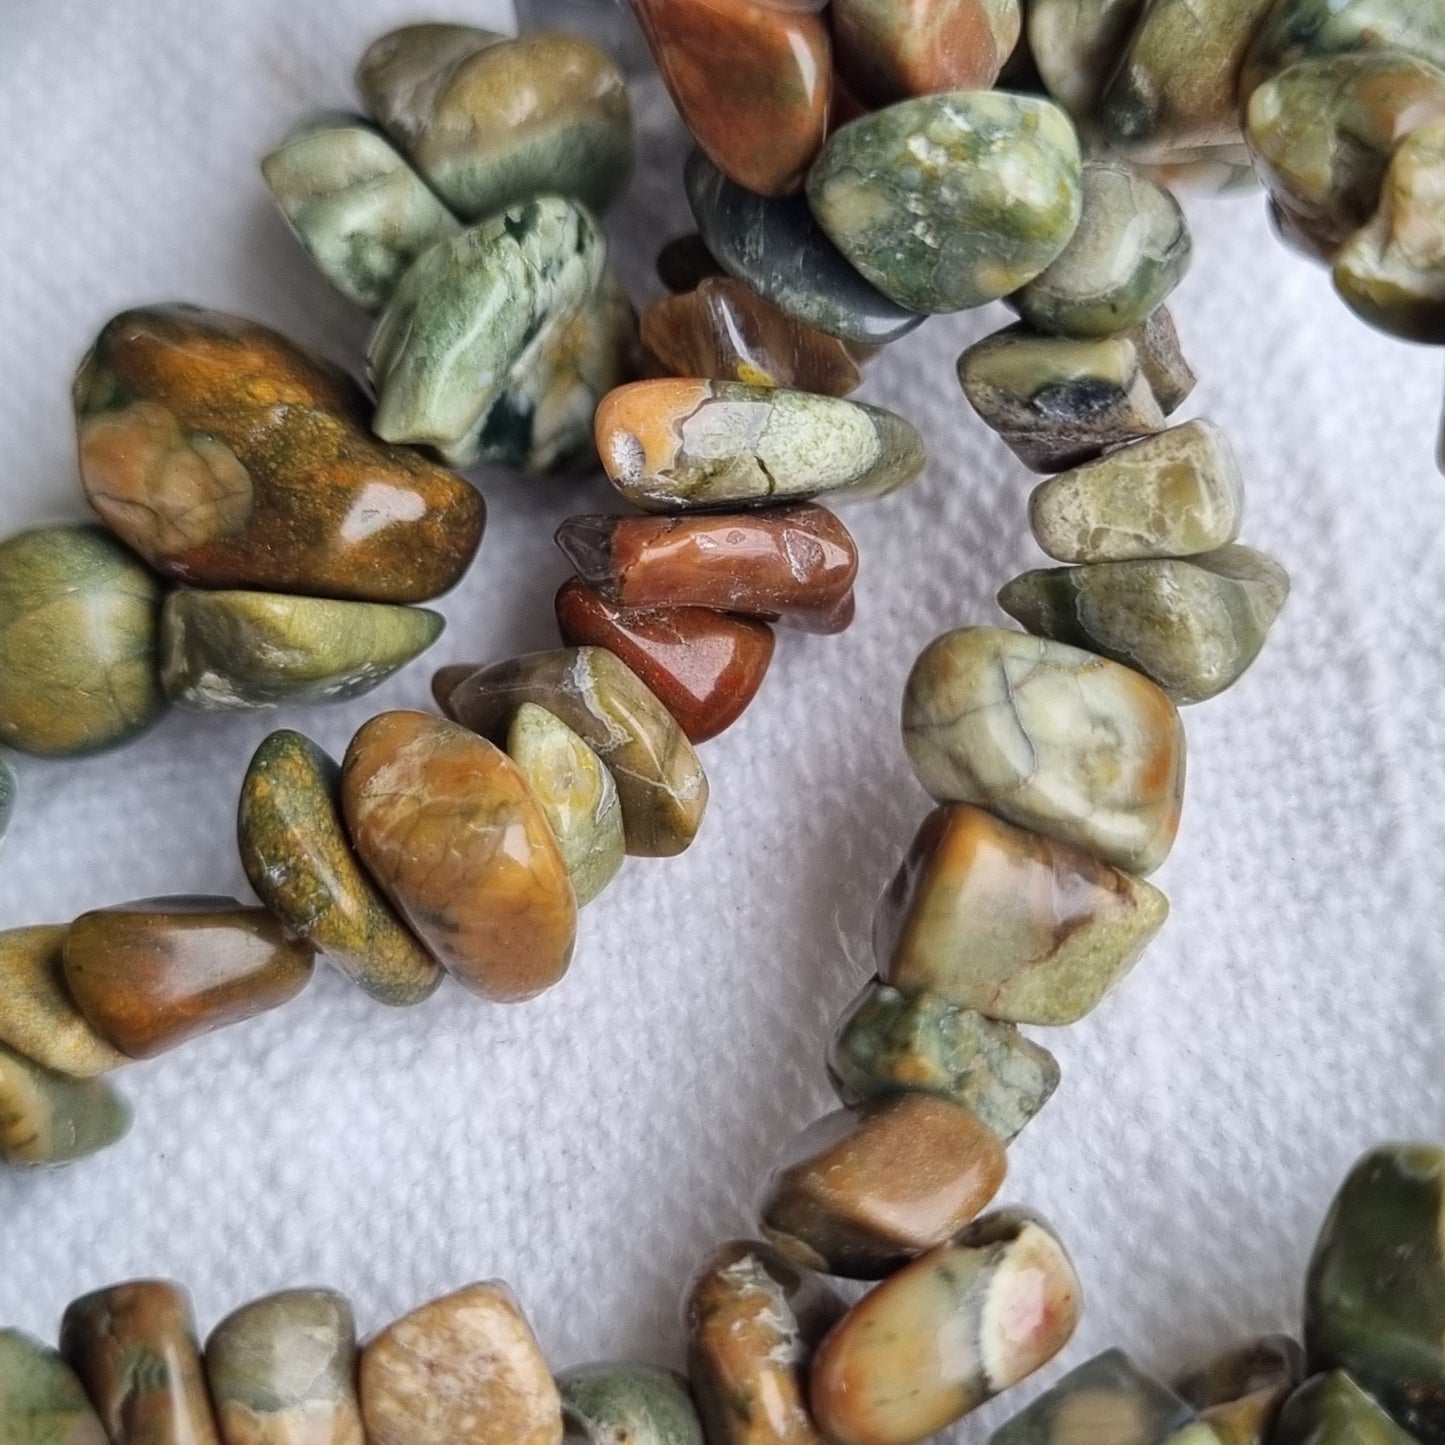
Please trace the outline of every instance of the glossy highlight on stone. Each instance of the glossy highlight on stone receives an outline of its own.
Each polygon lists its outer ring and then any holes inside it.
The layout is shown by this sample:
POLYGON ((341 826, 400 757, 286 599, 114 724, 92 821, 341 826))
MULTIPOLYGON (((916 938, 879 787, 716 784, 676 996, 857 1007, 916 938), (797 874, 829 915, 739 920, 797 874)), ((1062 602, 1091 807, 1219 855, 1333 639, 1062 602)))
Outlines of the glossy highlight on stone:
POLYGON ((9 1445, 107 1445, 107 1437, 76 1376, 55 1351, 15 1329, 0 1330, 0 1437, 9 1445))
POLYGON ((49 1070, 80 1078, 94 1077, 124 1065, 128 1061, 89 1025, 73 1003, 63 977, 63 952, 67 929, 62 925, 11 929, 0 933, 0 1042, 49 1070))
POLYGON ((469 990, 498 1002, 520 1002, 553 986, 567 971, 575 941, 578 905, 564 860, 538 801, 518 768, 500 748, 451 723, 418 712, 389 712, 372 719, 354 736, 342 767, 342 809, 355 847, 370 874, 442 965, 469 990))
POLYGON ((672 1371, 651 1365, 598 1363, 569 1369, 557 1378, 562 1400, 565 1440, 576 1445, 704 1445, 703 1432, 684 1379, 672 1371))
POLYGON ((46 1069, 0 1043, 0 1162, 19 1168, 62 1165, 102 1150, 122 1138, 130 1128, 131 1112, 120 1098, 100 1079, 78 1079, 46 1069))
POLYGON ((464 481, 409 450, 383 445, 368 433, 369 407, 356 383, 264 326, 220 313, 175 304, 125 312, 107 323, 74 382, 82 479, 89 502, 122 540, 156 569, 179 583, 210 588, 244 588, 378 602, 415 603, 443 593, 461 577, 480 543, 485 514, 480 495, 464 481))

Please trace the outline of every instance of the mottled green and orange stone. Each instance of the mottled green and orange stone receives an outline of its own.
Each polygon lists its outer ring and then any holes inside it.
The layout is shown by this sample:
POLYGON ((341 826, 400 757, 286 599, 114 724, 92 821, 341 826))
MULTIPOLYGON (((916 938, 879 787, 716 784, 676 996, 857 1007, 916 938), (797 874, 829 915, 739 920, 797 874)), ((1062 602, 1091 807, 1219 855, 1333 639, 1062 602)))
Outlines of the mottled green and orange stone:
POLYGON ((107 1445, 107 1437, 76 1376, 55 1351, 16 1330, 0 1330, 0 1438, 8 1445, 107 1445))

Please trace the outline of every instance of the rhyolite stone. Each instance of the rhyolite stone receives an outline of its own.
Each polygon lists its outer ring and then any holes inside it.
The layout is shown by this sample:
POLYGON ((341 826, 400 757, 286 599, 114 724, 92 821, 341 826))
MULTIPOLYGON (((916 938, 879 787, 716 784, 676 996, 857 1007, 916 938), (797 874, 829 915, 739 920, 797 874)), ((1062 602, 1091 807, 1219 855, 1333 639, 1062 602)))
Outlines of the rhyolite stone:
POLYGON ((658 279, 669 294, 676 296, 693 291, 705 280, 726 275, 725 271, 708 248, 700 234, 692 232, 673 237, 660 248, 655 261, 655 269, 658 279))
POLYGON ((812 1415, 830 1445, 911 1445, 940 1431, 1043 1366, 1063 1348, 1074 1331, 1081 1307, 1080 1286, 1067 1255, 1053 1232, 1039 1220, 1014 1212, 1000 1212, 976 1221, 952 1241, 917 1258, 865 1295, 829 1333, 814 1358, 810 1381, 812 1415))
POLYGON ((0 1437, 9 1445, 107 1445, 107 1436, 76 1375, 56 1351, 15 1329, 0 1329, 0 1437))
POLYGON ((1166 418, 1178 409, 1194 390, 1197 379, 1184 354, 1175 322, 1167 305, 1160 305, 1143 324, 1127 335, 1135 348, 1139 364, 1166 418))
POLYGON ((609 54, 578 36, 552 31, 508 39, 464 25, 421 24, 403 27, 375 40, 358 66, 357 84, 373 113, 448 207, 466 221, 480 220, 544 194, 576 198, 596 210, 605 210, 625 189, 633 172, 633 124, 625 75, 609 54))
POLYGON ((1123 164, 1095 162, 1083 166, 1081 219, 1071 239, 1057 259, 1010 299, 1010 305, 1037 331, 1066 336, 1095 337, 1118 335, 1139 326, 1170 294, 1186 274, 1192 255, 1191 236, 1180 206, 1167 189, 1123 164))
POLYGON ((685 850, 696 835, 706 807, 709 788, 697 755, 673 717, 628 667, 604 648, 576 647, 525 655, 483 669, 444 669, 434 684, 442 708, 460 723, 487 738, 503 740, 516 710, 529 701, 554 714, 595 750, 614 775, 621 805, 628 853, 637 856, 672 856, 685 850))
POLYGON ((1244 484, 1233 448, 1220 427, 1196 419, 1110 451, 1095 460, 1041 482, 1029 501, 1030 526, 1041 549, 1060 562, 1078 563, 1194 556, 1224 547, 1236 540, 1243 520, 1244 484))
POLYGON ((892 412, 860 403, 787 389, 708 380, 662 379, 635 383, 610 393, 599 406, 595 422, 599 454, 610 479, 624 497, 642 510, 657 512, 773 504, 822 497, 839 500, 881 497, 914 481, 927 460, 922 439, 912 425, 892 412))
POLYGON ((156 669, 161 588, 153 576, 99 527, 55 526, 25 531, 0 543, 0 742, 23 752, 60 757, 88 753, 124 742, 146 728, 165 707, 156 669))
POLYGON ((1091 123, 1099 99, 1121 57, 1147 0, 1029 0, 1026 9, 1027 36, 1030 53, 1048 93, 1080 122, 1091 123))
POLYGON ((630 667, 672 714, 693 744, 715 737, 737 720, 758 692, 772 659, 776 638, 767 623, 695 606, 634 610, 617 607, 574 577, 559 590, 554 604, 562 640, 569 646, 597 646, 611 651, 630 667))
POLYGON ((1418 1437, 1403 1430, 1347 1372, 1338 1370, 1311 1378, 1289 1397, 1270 1436, 1270 1445, 1422 1445, 1434 1445, 1437 1436, 1418 1437))
POLYGON ((970 804, 949 804, 936 809, 925 820, 873 916, 873 945, 881 977, 905 994, 930 994, 1001 1021, 1052 1026, 1068 1025, 1087 1015, 1130 970, 1168 917, 1167 899, 1150 884, 1105 864, 1085 850, 1012 825, 970 804))
POLYGON ((772 1172, 759 1208, 761 1231, 772 1245, 797 1264, 830 1275, 862 1279, 882 1279, 915 1256, 952 1238, 990 1202, 1003 1182, 1007 1162, 1002 1140, 970 1111, 942 1097, 918 1093, 903 1093, 868 1103, 858 1110, 842 1110, 815 1121, 790 1146, 787 1159, 772 1172))
POLYGON ((1006 1143, 1010 1143, 1053 1095, 1061 1078, 1058 1063, 1047 1050, 1023 1036, 1016 1026, 992 1020, 927 991, 910 996, 875 978, 843 1015, 829 1047, 827 1059, 829 1078, 842 1102, 851 1106, 907 1091, 940 1095, 968 1109, 1006 1143))
POLYGON ((205 1345, 205 1368, 223 1445, 366 1445, 355 1386, 357 1356, 356 1333, 351 1307, 343 1296, 326 1289, 295 1289, 261 1298, 227 1315, 212 1331, 205 1345))
POLYGON ((651 1365, 599 1363, 572 1368, 557 1377, 562 1403, 565 1440, 576 1445, 705 1445, 700 1422, 684 1378, 670 1370, 651 1365))
POLYGON ((60 1352, 79 1376, 114 1445, 221 1445, 209 1398, 189 1294, 181 1286, 163 1280, 138 1280, 114 1285, 74 1300, 65 1310, 60 1329, 60 1352))
POLYGON ((1184 559, 1145 559, 1030 571, 1013 579, 999 592, 999 606, 1031 632, 1114 659, 1145 674, 1181 705, 1213 698, 1237 681, 1256 659, 1289 594, 1289 574, 1267 555, 1237 544, 1184 559))
POLYGON ((455 584, 481 542, 485 511, 479 494, 463 480, 408 449, 383 445, 368 432, 369 404, 354 381, 264 326, 220 313, 175 304, 124 312, 106 325, 75 378, 82 482, 91 505, 124 542, 160 572, 184 585, 249 589, 392 603, 424 602, 455 584))
POLYGON ((1383 1404, 1406 1431, 1428 1445, 1445 1441, 1445 1148, 1432 1145, 1389 1144, 1370 1151, 1355 1165, 1336 1197, 1321 1230, 1308 1271, 1305 1304, 1305 1346, 1313 1369, 1342 1369, 1383 1404))
POLYGON ((1303 1347, 1286 1335, 1267 1335, 1228 1350, 1200 1369, 1175 1382, 1174 1389, 1185 1402, 1199 1412, 1201 1420, 1210 1427, 1219 1445, 1266 1445, 1283 1404, 1304 1379, 1306 1365, 1303 1347))
POLYGON ((808 199, 822 228, 867 280, 899 304, 927 314, 976 307, 1017 290, 1050 265, 1064 249, 1078 224, 1081 206, 1081 161, 1076 133, 1067 115, 1049 100, 1000 92, 963 90, 904 101, 852 122, 833 133, 808 178, 808 199))
POLYGON ((453 723, 417 712, 397 711, 374 717, 353 738, 342 767, 342 810, 355 847, 366 869, 444 968, 469 990, 498 1002, 519 1002, 557 984, 569 966, 576 937, 577 901, 561 851, 539 803, 524 775, 500 747, 453 723))
POLYGON ((428 445, 455 465, 472 465, 482 458, 492 411, 519 383, 519 378, 555 339, 555 328, 565 324, 591 299, 603 275, 607 241, 588 212, 564 198, 549 196, 517 205, 433 246, 407 272, 378 320, 368 347, 368 370, 379 400, 371 426, 387 442, 428 445))
POLYGON ((559 1445, 563 1437, 561 1399, 534 1335, 511 1290, 497 1281, 471 1285, 420 1307, 384 1329, 364 1348, 358 1376, 362 1410, 368 1445, 559 1445))
POLYGON ((102 1150, 122 1138, 130 1127, 131 1113, 122 1099, 101 1080, 75 1078, 49 1070, 0 1043, 0 1161, 19 1168, 66 1164, 102 1150))
POLYGON ((333 759, 300 733, 279 729, 262 742, 252 759, 241 788, 237 825, 238 848, 247 877, 262 902, 296 936, 306 941, 377 1002, 398 1007, 421 1002, 435 992, 444 972, 397 915, 361 867, 344 826, 339 805, 340 769, 333 759))
POLYGON ((850 343, 875 346, 892 342, 922 324, 924 318, 918 311, 899 305, 866 280, 826 235, 804 197, 770 198, 757 195, 729 180, 698 151, 686 163, 684 179, 689 204, 704 244, 721 268, 785 314, 850 343))
POLYGON ((162 610, 160 630, 160 673, 167 698, 177 705, 201 711, 225 711, 341 701, 367 694, 435 643, 446 623, 439 613, 419 608, 272 593, 183 589, 168 595, 162 610))
POLYGON ((774 9, 744 0, 632 0, 632 5, 673 101, 704 154, 735 183, 763 197, 786 195, 799 189, 827 131, 833 67, 828 24, 815 14, 774 9))
POLYGON ((324 277, 346 298, 369 312, 381 309, 409 264, 434 243, 456 233, 461 225, 380 131, 359 116, 328 114, 307 119, 260 162, 263 178, 288 225, 324 277))
POLYGON ((1074 845, 1127 872, 1147 875, 1167 857, 1179 824, 1185 772, 1185 738, 1179 714, 1167 695, 1136 671, 1061 643, 1004 630, 978 627, 948 632, 925 648, 910 674, 903 706, 904 744, 919 781, 937 800, 974 803, 1017 825, 1074 845))
POLYGON ((528 782, 555 837, 581 907, 601 894, 621 866, 626 852, 621 810, 614 778, 593 749, 555 715, 530 702, 517 709, 508 730, 506 751, 528 782))
POLYGON ((67 928, 63 926, 38 926, 0 931, 0 1041, 46 1069, 80 1078, 94 1077, 124 1065, 128 1060, 95 1031, 75 1007, 63 977, 63 951, 67 928))

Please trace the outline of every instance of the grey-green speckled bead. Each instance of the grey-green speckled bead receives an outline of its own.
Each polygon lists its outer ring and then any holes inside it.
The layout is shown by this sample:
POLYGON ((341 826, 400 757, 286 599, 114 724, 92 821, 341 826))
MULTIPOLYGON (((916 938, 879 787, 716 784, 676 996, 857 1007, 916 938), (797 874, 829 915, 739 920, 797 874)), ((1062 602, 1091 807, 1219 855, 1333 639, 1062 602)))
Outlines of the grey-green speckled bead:
POLYGON ((0 1439, 7 1445, 107 1445, 107 1436, 77 1377, 56 1351, 12 1328, 0 1330, 0 1439))
POLYGON ((1270 1436, 1270 1445, 1420 1445, 1420 1441, 1434 1445, 1435 1436, 1417 1438, 1404 1430, 1344 1371, 1336 1371, 1309 1380, 1288 1399, 1270 1436))
POLYGON ((1014 578, 999 592, 999 605, 1031 632, 1092 651, 1136 669, 1158 684, 1177 704, 1197 703, 1216 696, 1237 681, 1257 657, 1290 592, 1286 570, 1264 554, 1237 544, 1190 558, 1124 561, 1031 571, 1014 578))
POLYGON ((0 756, 0 843, 4 840, 14 814, 18 784, 13 770, 4 758, 0 756))
POLYGON ((1079 121, 1091 121, 1099 98, 1121 56, 1146 0, 1030 0, 1026 12, 1027 34, 1032 58, 1049 93, 1079 121))
POLYGON ((1076 563, 1191 556, 1223 547, 1237 539, 1243 516, 1243 481, 1235 454, 1222 430, 1207 421, 1191 421, 1106 453, 1093 461, 1040 483, 1029 502, 1030 524, 1039 546, 1057 561, 1076 563))
POLYGON ((469 466, 478 461, 489 412, 533 347, 545 346, 550 322, 572 315, 591 298, 602 276, 607 244, 591 215, 566 199, 546 197, 511 209, 432 247, 409 269, 377 323, 368 350, 368 369, 379 400, 372 428, 383 440, 433 446, 453 465, 469 466))
POLYGON ((1134 345, 1140 366, 1166 418, 1177 410, 1193 391, 1197 379, 1183 353, 1180 338, 1168 305, 1160 305, 1128 338, 1134 345))
POLYGON ((1186 274, 1192 255, 1192 239, 1181 208, 1168 190, 1124 164, 1094 162, 1083 167, 1083 214, 1071 240, 1057 260, 1009 300, 1021 317, 1038 331, 1076 337, 1112 336, 1139 326, 1170 294, 1186 274))
POLYGON ((704 1445, 701 1425, 684 1378, 670 1370, 649 1365, 600 1363, 573 1368, 560 1375, 557 1382, 562 1397, 564 1440, 579 1445, 704 1445))
POLYGON ((580 906, 592 901, 606 888, 625 860, 625 840, 621 809, 614 777, 598 756, 570 727, 544 708, 529 701, 518 708, 508 729, 506 750, 526 778, 557 841, 580 906))
POLYGON ((993 1021, 926 991, 909 997, 875 978, 849 1006, 830 1043, 827 1061, 829 1076, 842 1103, 852 1106, 895 1093, 920 1092, 940 1095, 968 1109, 1005 1141, 1012 1141, 1053 1095, 1061 1078, 1058 1063, 1046 1049, 1023 1036, 1015 1025, 993 1021))
POLYGON ((20 1168, 63 1164, 88 1156, 118 1141, 130 1127, 130 1111, 122 1100, 100 1079, 76 1079, 43 1068, 0 1044, 0 1161, 20 1168))
POLYGON ((228 711, 347 700, 370 692, 437 641, 446 623, 440 614, 420 608, 257 592, 180 590, 167 597, 161 621, 161 674, 167 697, 178 705, 202 711, 228 711))
POLYGON ((1174 1382, 1174 1389, 1212 1429, 1220 1445, 1266 1445, 1284 1402, 1304 1379, 1306 1364, 1303 1348, 1289 1336, 1276 1334, 1263 1336, 1227 1350, 1202 1368, 1174 1382))
POLYGON ((1323 1225, 1308 1271, 1305 1306, 1305 1344, 1312 1365, 1318 1369, 1342 1368, 1383 1403, 1405 1429, 1428 1445, 1445 1442, 1445 1147, 1393 1144, 1373 1149, 1358 1162, 1339 1191, 1323 1225))
POLYGON ((288 225, 326 279, 345 297, 370 312, 381 309, 410 263, 433 244, 456 233, 461 225, 378 129, 358 116, 328 114, 305 121, 260 162, 263 178, 288 225))
POLYGON ((164 702, 156 666, 161 587, 152 574, 104 530, 94 526, 54 526, 25 531, 0 543, 0 744, 46 756, 73 756, 119 744, 143 730, 163 710, 164 702))
POLYGON ((1049 265, 1063 250, 1078 223, 1081 203, 1081 163, 1077 137, 1069 117, 1049 100, 989 91, 960 91, 906 100, 845 125, 830 137, 809 176, 806 192, 815 215, 835 244, 871 283, 899 304, 924 313, 947 312, 978 306, 1013 292, 1049 265))

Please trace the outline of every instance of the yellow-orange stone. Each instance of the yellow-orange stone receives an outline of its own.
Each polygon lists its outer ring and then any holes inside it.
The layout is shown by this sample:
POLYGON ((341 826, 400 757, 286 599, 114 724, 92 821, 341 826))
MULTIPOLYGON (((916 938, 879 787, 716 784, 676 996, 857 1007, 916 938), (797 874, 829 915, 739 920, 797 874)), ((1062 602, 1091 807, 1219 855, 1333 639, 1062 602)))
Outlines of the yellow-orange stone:
POLYGON ((565 863, 539 805, 520 771, 501 749, 456 724, 417 712, 390 712, 371 720, 355 736, 344 760, 342 806, 356 848, 372 875, 443 966, 468 988, 501 1003, 526 999, 557 983, 569 965, 576 934, 577 904, 565 863))

